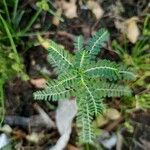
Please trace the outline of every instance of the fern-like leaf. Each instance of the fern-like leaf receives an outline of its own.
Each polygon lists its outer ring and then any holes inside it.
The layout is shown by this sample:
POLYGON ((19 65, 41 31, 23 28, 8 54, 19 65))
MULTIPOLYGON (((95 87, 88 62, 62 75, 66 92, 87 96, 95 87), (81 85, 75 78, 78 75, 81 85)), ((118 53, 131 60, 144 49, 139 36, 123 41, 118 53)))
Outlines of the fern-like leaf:
POLYGON ((78 51, 77 53, 76 51, 75 65, 75 67, 83 68, 88 64, 90 63, 89 55, 87 51, 78 51))
POLYGON ((95 77, 93 78, 97 77, 106 78, 110 80, 117 80, 119 77, 117 66, 116 64, 107 60, 101 60, 96 63, 91 63, 91 65, 89 65, 85 71, 85 74, 91 78, 91 77, 95 77))
POLYGON ((100 96, 98 97, 114 97, 127 96, 131 96, 131 91, 128 86, 124 86, 116 84, 111 83, 113 84, 111 84, 106 82, 102 82, 102 81, 98 83, 97 86, 96 90, 94 90, 98 93, 96 94, 100 96))
POLYGON ((55 100, 65 99, 66 97, 70 97, 74 95, 73 92, 75 91, 71 88, 65 88, 58 86, 60 87, 56 87, 49 89, 47 89, 35 92, 34 95, 34 99, 41 100, 52 100, 57 101, 55 100))
POLYGON ((48 58, 49 62, 53 64, 53 65, 58 67, 58 70, 61 70, 59 71, 63 70, 63 71, 67 69, 69 67, 73 67, 72 61, 73 57, 71 56, 70 55, 68 52, 59 46, 55 42, 51 41, 49 42, 49 46, 48 50, 49 54, 48 58))
POLYGON ((103 29, 101 29, 97 32, 96 33, 91 39, 90 37, 90 41, 89 39, 88 44, 86 48, 88 50, 91 57, 91 59, 95 59, 95 57, 100 51, 100 49, 108 39, 109 38, 109 34, 107 30, 103 29))
POLYGON ((81 36, 78 36, 75 38, 74 45, 76 51, 80 51, 83 50, 83 46, 84 42, 83 40, 83 36, 79 35, 81 36))
POLYGON ((135 76, 126 66, 117 64, 113 62, 106 60, 101 60, 97 62, 93 60, 98 53, 100 49, 108 38, 108 33, 105 29, 101 29, 90 39, 86 51, 83 45, 83 37, 78 37, 75 42, 75 46, 76 50, 75 55, 71 57, 69 53, 55 43, 50 40, 49 47, 49 60, 53 67, 59 69, 56 69, 57 73, 61 73, 56 80, 51 80, 53 81, 48 82, 44 90, 35 92, 34 97, 35 99, 52 100, 58 100, 66 98, 72 96, 76 97, 77 104, 78 108, 77 121, 78 126, 81 128, 80 137, 80 142, 85 143, 93 143, 95 136, 94 131, 92 125, 92 121, 94 117, 103 112, 105 106, 102 98, 109 97, 116 97, 125 95, 126 96, 132 94, 128 87, 116 84, 117 80, 132 80, 135 76), (110 81, 115 81, 115 83, 111 83, 110 81))
POLYGON ((78 107, 79 111, 78 109, 77 122, 78 127, 81 129, 81 130, 79 134, 79 139, 80 143, 88 143, 93 144, 93 141, 95 138, 94 130, 92 126, 92 121, 93 117, 92 117, 87 101, 86 103, 86 99, 80 99, 82 100, 79 100, 83 102, 79 104, 78 107))
POLYGON ((131 70, 124 65, 122 66, 108 60, 101 60, 96 63, 91 63, 91 66, 89 67, 87 67, 86 71, 85 69, 85 74, 90 77, 94 77, 92 78, 98 77, 105 78, 111 80, 118 80, 122 79, 127 80, 134 80, 136 77, 134 73, 130 71, 131 70))
POLYGON ((136 76, 134 72, 133 74, 133 71, 129 68, 126 67, 128 66, 121 64, 119 66, 120 70, 119 68, 119 73, 121 77, 122 80, 135 80, 137 76, 136 76))
POLYGON ((83 78, 81 79, 84 87, 85 87, 85 91, 84 92, 86 96, 88 99, 87 103, 88 101, 90 111, 92 115, 96 115, 96 117, 99 113, 100 115, 102 105, 101 105, 99 97, 96 97, 98 96, 94 94, 92 90, 87 84, 84 80, 83 78))

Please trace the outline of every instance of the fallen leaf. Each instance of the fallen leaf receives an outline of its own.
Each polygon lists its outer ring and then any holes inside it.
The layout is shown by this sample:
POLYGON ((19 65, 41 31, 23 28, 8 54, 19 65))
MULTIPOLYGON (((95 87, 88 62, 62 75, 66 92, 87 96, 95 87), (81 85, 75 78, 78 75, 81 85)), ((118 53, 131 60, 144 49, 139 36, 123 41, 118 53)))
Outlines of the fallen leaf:
POLYGON ((80 150, 78 148, 70 144, 67 145, 67 150, 80 150))
POLYGON ((112 14, 113 16, 120 17, 122 12, 123 14, 125 11, 125 9, 121 1, 119 1, 121 0, 117 1, 111 6, 112 14))
POLYGON ((115 20, 114 24, 115 22, 115 26, 119 31, 120 29, 121 33, 125 34, 126 32, 125 33, 126 29, 124 22, 118 21, 120 20, 115 20))
POLYGON ((130 42, 135 43, 137 41, 139 34, 140 34, 139 29, 137 25, 137 22, 138 18, 137 17, 133 17, 129 19, 125 22, 127 25, 127 29, 126 33, 127 31, 127 36, 130 41, 130 42))
POLYGON ((59 100, 58 107, 56 113, 56 124, 59 132, 61 136, 58 140, 55 146, 54 146, 49 150, 61 150, 65 148, 69 140, 72 128, 71 126, 72 122, 72 121, 74 118, 77 112, 77 110, 76 101, 74 100, 61 100, 60 102, 59 100))
POLYGON ((9 145, 10 140, 6 134, 5 133, 1 133, 3 134, 0 134, 0 149, 3 149, 8 143, 9 145))
POLYGON ((39 143, 39 141, 45 136, 41 133, 42 134, 38 133, 40 134, 34 132, 32 133, 31 134, 26 136, 26 139, 31 142, 35 143, 39 143))
POLYGON ((0 131, 7 133, 11 133, 12 131, 12 129, 9 125, 5 124, 4 126, 0 128, 0 131))
POLYGON ((140 34, 139 27, 138 29, 137 23, 138 19, 137 17, 133 17, 131 18, 130 18, 122 22, 121 22, 117 20, 115 21, 115 25, 117 29, 118 29, 125 35, 127 35, 127 37, 131 43, 135 43, 137 40, 140 34))
POLYGON ((49 128, 54 128, 55 127, 55 123, 53 121, 49 116, 38 104, 34 104, 34 107, 37 111, 38 112, 43 123, 45 123, 45 125, 49 128))
MULTIPOLYGON (((39 45, 40 43, 42 47, 46 49, 48 49, 50 46, 50 42, 49 41, 51 40, 44 38, 42 38, 38 33, 37 39, 38 37, 39 45)), ((63 50, 64 46, 63 45, 59 45, 61 49, 62 48, 63 50)), ((60 33, 60 32, 59 31, 59 33, 60 33)))
POLYGON ((113 108, 108 108, 110 109, 107 109, 106 113, 106 117, 111 120, 115 120, 119 119, 121 115, 119 111, 118 110, 113 108))
POLYGON ((62 11, 63 10, 59 8, 59 10, 58 8, 56 14, 58 14, 54 16, 52 20, 52 23, 57 26, 60 24, 60 18, 59 20, 58 16, 61 17, 62 11))
POLYGON ((19 129, 15 130, 12 131, 13 139, 19 139, 17 140, 22 139, 26 138, 26 133, 23 131, 19 129))
POLYGON ((140 138, 140 140, 143 145, 144 150, 150 150, 150 141, 140 138))
POLYGON ((116 145, 117 141, 117 136, 114 134, 110 135, 107 139, 102 140, 101 143, 106 149, 111 149, 116 145))
POLYGON ((94 120, 94 124, 98 127, 101 127, 105 125, 109 122, 109 119, 103 116, 103 115, 99 115, 101 116, 97 117, 95 121, 94 120))
POLYGON ((37 88, 44 88, 46 84, 46 80, 44 78, 41 78, 37 79, 32 79, 30 80, 31 84, 35 86, 37 88))
POLYGON ((97 20, 101 18, 102 18, 103 14, 104 14, 104 10, 102 8, 99 4, 99 3, 93 0, 89 0, 87 3, 87 6, 92 12, 96 17, 97 20))
POLYGON ((122 134, 119 132, 117 132, 117 137, 116 150, 122 150, 122 148, 124 140, 122 134))
POLYGON ((49 40, 47 39, 42 38, 38 33, 37 39, 38 37, 38 40, 41 45, 42 46, 46 49, 50 48, 49 47, 49 40))
POLYGON ((67 18, 71 19, 75 17, 77 17, 77 9, 76 0, 71 0, 68 2, 64 0, 56 0, 55 3, 57 8, 62 9, 62 10, 64 14, 67 18))

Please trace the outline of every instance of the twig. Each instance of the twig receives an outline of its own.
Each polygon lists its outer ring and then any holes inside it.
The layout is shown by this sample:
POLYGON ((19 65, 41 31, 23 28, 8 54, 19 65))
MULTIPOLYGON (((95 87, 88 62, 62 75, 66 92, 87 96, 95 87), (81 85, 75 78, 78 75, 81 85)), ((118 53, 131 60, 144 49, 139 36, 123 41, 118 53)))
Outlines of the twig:
POLYGON ((50 128, 54 128, 56 126, 54 122, 47 114, 37 103, 35 104, 34 105, 35 110, 36 109, 40 116, 43 120, 47 126, 48 127, 50 128))

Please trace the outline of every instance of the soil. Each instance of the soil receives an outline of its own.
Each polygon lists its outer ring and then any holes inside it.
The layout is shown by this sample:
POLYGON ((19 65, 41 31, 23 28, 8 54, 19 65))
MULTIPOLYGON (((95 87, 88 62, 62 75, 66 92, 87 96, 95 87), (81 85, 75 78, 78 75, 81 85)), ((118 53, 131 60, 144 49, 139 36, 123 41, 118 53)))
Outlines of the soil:
MULTIPOLYGON (((35 101, 33 98, 33 92, 37 90, 29 81, 23 81, 17 76, 11 80, 6 83, 5 88, 5 102, 6 116, 3 124, 7 124, 11 126, 15 132, 12 134, 12 138, 22 141, 22 149, 30 150, 34 149, 41 150, 46 150, 50 146, 54 145, 59 137, 58 129, 46 129, 45 127, 35 126, 31 127, 28 121, 32 116, 34 122, 34 116, 38 115, 38 113, 34 106, 36 102, 55 122, 55 110, 58 102, 52 102, 53 108, 47 106, 46 102, 40 101, 35 101), (26 140, 24 135, 34 132, 44 133, 45 137, 41 142, 36 144, 32 144, 26 140)), ((78 7, 78 18, 72 19, 68 19, 64 17, 64 22, 61 22, 59 26, 48 25, 52 18, 49 14, 43 13, 37 22, 41 26, 40 30, 48 28, 47 32, 48 33, 44 36, 52 39, 57 42, 63 45, 73 54, 73 44, 74 36, 82 34, 87 42, 93 31, 95 31, 100 28, 103 27, 107 28, 110 32, 111 37, 107 47, 103 51, 98 57, 101 58, 105 58, 116 61, 120 60, 118 55, 114 52, 110 51, 110 45, 112 40, 116 39, 120 40, 120 32, 116 28, 114 22, 114 18, 110 17, 111 7, 116 1, 114 0, 110 1, 106 0, 103 0, 101 5, 105 12, 105 14, 102 19, 96 21, 91 11, 82 9, 78 7)), ((123 144, 123 149, 126 150, 128 149, 133 150, 142 150, 147 146, 147 150, 150 148, 150 111, 139 111, 131 114, 129 118, 134 127, 134 133, 129 133, 125 129, 122 134, 127 142, 123 144), (146 146, 143 148, 143 142, 146 146), (133 142, 130 141, 131 138, 133 142)), ((46 69, 46 77, 56 78, 57 77, 53 71, 53 69, 47 60, 47 51, 40 46, 39 46, 29 48, 24 54, 20 50, 20 54, 23 58, 26 71, 30 78, 39 79, 37 78, 43 77, 41 70, 44 72, 46 69)), ((121 0, 122 3, 125 10, 121 15, 123 19, 125 19, 134 16, 138 16, 140 21, 138 26, 142 26, 145 17, 143 13, 148 4, 148 0, 121 0)), ((33 6, 36 2, 32 0, 30 1, 24 1, 22 5, 24 9, 30 7, 30 11, 28 18, 34 11, 33 6)), ((76 138, 76 127, 71 136, 70 141, 71 145, 77 146, 75 142, 76 138)), ((115 99, 110 105, 117 108, 120 101, 120 99, 115 99)), ((33 36, 24 38, 25 41, 29 41, 37 37, 33 36)), ((119 122, 118 127, 124 122, 119 122)), ((21 24, 25 24, 27 20, 23 20, 25 21, 21 24)), ((38 30, 33 27, 33 31, 38 30)), ((112 130, 116 131, 116 128, 112 130)))

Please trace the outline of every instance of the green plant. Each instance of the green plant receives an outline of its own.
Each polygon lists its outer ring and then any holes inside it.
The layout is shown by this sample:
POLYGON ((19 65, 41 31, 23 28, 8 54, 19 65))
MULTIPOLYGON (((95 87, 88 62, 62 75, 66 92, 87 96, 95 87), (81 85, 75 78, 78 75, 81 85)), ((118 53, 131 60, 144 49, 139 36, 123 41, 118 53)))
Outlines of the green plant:
POLYGON ((92 126, 92 121, 94 116, 97 116, 102 113, 105 107, 103 100, 103 98, 108 97, 116 97, 124 95, 130 95, 131 93, 130 89, 126 86, 121 85, 116 83, 117 81, 121 80, 131 80, 135 78, 135 75, 126 66, 117 64, 108 60, 101 60, 95 61, 96 56, 100 51, 100 49, 103 45, 108 39, 109 35, 105 29, 100 29, 90 40, 85 48, 83 42, 83 37, 79 36, 75 41, 75 55, 70 54, 57 44, 51 40, 45 41, 39 37, 41 44, 47 49, 49 53, 48 58, 49 62, 54 66, 56 72, 59 74, 58 79, 54 80, 48 82, 44 90, 38 91, 34 93, 34 98, 41 100, 62 100, 67 97, 71 97, 72 96, 76 98, 77 105, 78 109, 77 118, 77 124, 81 130, 79 137, 81 143, 93 143, 94 137, 94 130, 92 126))
POLYGON ((117 53, 120 57, 123 62, 129 66, 130 66, 134 67, 137 71, 141 71, 142 73, 143 69, 145 71, 149 71, 150 69, 149 65, 150 61, 150 55, 149 51, 150 45, 149 45, 150 25, 149 27, 150 21, 150 15, 147 15, 146 20, 145 18, 142 34, 139 38, 139 39, 136 43, 136 44, 132 46, 132 48, 129 47, 131 47, 128 41, 126 43, 120 44, 115 40, 112 43, 112 47, 117 53), (121 45, 125 44, 124 45, 124 46, 121 45), (131 51, 128 50, 131 49, 131 51))
MULTIPOLYGON (((14 75, 20 73, 20 74, 23 79, 27 79, 27 76, 24 71, 24 67, 22 62, 20 58, 18 53, 17 52, 16 46, 13 39, 7 23, 0 14, 0 27, 3 26, 4 28, 4 33, 5 31, 7 35, 9 40, 5 43, 6 42, 0 42, 1 46, 0 44, 0 124, 1 124, 4 118, 4 92, 3 87, 6 81, 12 77, 14 75)), ((1 36, 1 32, 0 34, 1 36)))
POLYGON ((19 54, 17 50, 18 46, 18 45, 22 47, 23 51, 22 54, 27 48, 27 44, 30 42, 24 42, 24 40, 22 37, 30 35, 31 33, 32 26, 35 22, 39 16, 42 11, 46 11, 54 15, 56 15, 50 8, 47 0, 42 0, 37 2, 36 5, 36 9, 35 13, 28 22, 27 20, 25 25, 22 25, 22 22, 24 19, 26 12, 25 10, 21 8, 21 1, 19 0, 13 0, 15 1, 7 0, 3 0, 1 1, 0 2, 0 120, 2 123, 4 116, 4 91, 3 87, 6 81, 7 81, 13 77, 13 76, 18 75, 24 80, 27 80, 28 78, 27 74, 25 73, 23 61, 19 54))
MULTIPOLYGON (((136 107, 134 108, 141 108, 145 109, 148 108, 149 106, 148 98, 146 97, 150 96, 148 93, 149 93, 150 89, 149 84, 145 82, 145 78, 149 78, 150 76, 150 65, 149 67, 150 61, 150 46, 149 42, 150 42, 149 38, 150 32, 150 25, 149 27, 150 21, 150 15, 147 15, 146 19, 145 19, 143 28, 142 33, 142 35, 140 36, 138 41, 131 47, 130 44, 127 43, 119 44, 115 39, 112 43, 112 47, 115 51, 119 55, 121 59, 127 66, 131 66, 136 70, 137 74, 137 80, 133 82, 132 82, 130 86, 133 88, 136 88, 136 86, 140 86, 146 89, 141 93, 138 93, 130 99, 132 99, 132 101, 130 101, 136 104, 132 105, 136 107), (124 46, 121 45, 125 44, 124 45, 124 46), (129 50, 130 49, 132 50, 129 50), (147 104, 147 107, 146 106, 147 104)), ((130 105, 131 106, 131 102, 130 105)))
MULTIPOLYGON (((31 18, 27 21, 25 25, 22 25, 21 23, 25 18, 26 20, 25 14, 26 16, 26 10, 22 9, 21 2, 20 0, 11 1, 9 0, 3 0, 1 1, 0 2, 0 13, 2 17, 3 17, 7 24, 9 29, 11 30, 12 37, 16 40, 20 40, 18 39, 25 36, 29 36, 31 33, 31 28, 32 26, 38 18, 40 14, 44 11, 49 13, 57 17, 62 21, 64 20, 59 16, 52 10, 50 6, 53 6, 48 0, 40 0, 36 2, 35 13, 31 15, 31 18), (48 4, 50 3, 50 5, 48 4), (30 33, 29 32, 30 30, 30 33)), ((8 36, 2 33, 0 41, 4 40, 8 38, 8 36)), ((3 30, 3 26, 1 26, 0 29, 0 31, 3 30)), ((36 34, 34 33, 32 33, 32 34, 36 34)))
POLYGON ((149 70, 150 56, 149 51, 148 53, 149 49, 149 37, 147 36, 141 36, 141 39, 138 41, 136 43, 131 50, 131 53, 129 53, 128 48, 127 46, 130 46, 128 45, 127 44, 126 48, 121 46, 116 40, 113 41, 112 46, 120 57, 123 62, 129 66, 131 66, 135 68, 135 69, 139 71, 146 70, 144 71, 149 70))

